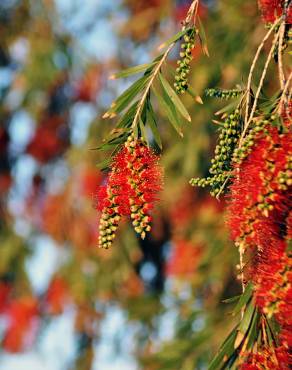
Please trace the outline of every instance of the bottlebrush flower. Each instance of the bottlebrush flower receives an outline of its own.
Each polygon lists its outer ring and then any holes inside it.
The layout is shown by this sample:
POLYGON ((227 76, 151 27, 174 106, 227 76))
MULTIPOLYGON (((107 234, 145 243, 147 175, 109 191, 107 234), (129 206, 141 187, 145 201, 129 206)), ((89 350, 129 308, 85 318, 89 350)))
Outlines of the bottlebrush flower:
POLYGON ((99 245, 107 249, 112 243, 120 219, 122 215, 130 216, 135 230, 143 239, 151 228, 150 224, 151 220, 150 213, 157 198, 157 194, 161 187, 161 170, 157 163, 159 157, 153 153, 153 151, 130 136, 122 148, 113 161, 106 185, 100 187, 97 196, 98 203, 97 208, 102 212, 100 226, 99 245))
MULTIPOLYGON (((292 308, 292 275, 291 271, 292 261, 287 251, 287 239, 291 236, 290 225, 291 221, 289 216, 292 204, 292 161, 291 157, 292 149, 292 133, 280 134, 277 128, 271 127, 257 135, 254 140, 254 144, 251 152, 241 164, 235 166, 235 177, 232 184, 228 210, 229 214, 228 223, 231 231, 231 235, 243 252, 249 252, 251 260, 246 271, 247 276, 253 281, 255 288, 254 292, 256 303, 260 310, 269 316, 274 316, 281 326, 281 332, 280 339, 281 349, 277 349, 278 362, 282 361, 281 365, 266 363, 263 367, 261 360, 254 358, 253 362, 248 361, 244 366, 255 366, 259 369, 288 369, 289 358, 288 350, 291 345, 291 336, 287 335, 292 326, 291 314, 292 308)), ((246 370, 251 367, 241 367, 246 370)))
POLYGON ((247 247, 254 247, 261 249, 272 240, 274 236, 279 237, 285 228, 285 221, 289 211, 292 180, 291 164, 292 138, 292 133, 280 134, 277 129, 273 127, 254 138, 255 144, 251 153, 240 166, 235 166, 235 178, 231 187, 229 207, 229 217, 228 224, 230 228, 232 238, 236 241, 242 243, 247 247))

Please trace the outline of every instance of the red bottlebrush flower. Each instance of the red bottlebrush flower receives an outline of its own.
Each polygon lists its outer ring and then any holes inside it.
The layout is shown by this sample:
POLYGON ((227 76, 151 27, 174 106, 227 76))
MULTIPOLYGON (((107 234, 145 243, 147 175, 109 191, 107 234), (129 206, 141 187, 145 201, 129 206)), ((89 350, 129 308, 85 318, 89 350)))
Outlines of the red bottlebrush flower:
POLYGON ((150 213, 157 198, 158 191, 161 190, 161 170, 157 164, 158 158, 153 151, 138 141, 134 140, 132 136, 129 136, 128 140, 114 159, 108 178, 106 185, 100 187, 97 195, 98 203, 97 207, 102 213, 100 224, 99 246, 107 248, 111 245, 114 238, 118 223, 122 215, 130 215, 135 230, 144 239, 146 232, 151 230, 150 224, 151 218, 150 213))
POLYGON ((53 315, 60 314, 63 312, 64 306, 69 297, 68 292, 68 287, 65 281, 60 277, 54 277, 50 283, 46 294, 45 300, 48 312, 53 315))
MULTIPOLYGON (((259 0, 258 3, 259 3, 259 7, 261 11, 263 20, 266 23, 272 23, 279 17, 283 14, 284 4, 285 4, 285 0, 259 0)), ((291 24, 292 20, 292 14, 291 3, 286 11, 286 23, 291 24)))
POLYGON ((291 194, 292 176, 291 169, 292 133, 280 134, 276 128, 270 128, 264 135, 260 134, 255 139, 255 146, 250 154, 243 163, 235 168, 235 178, 231 187, 231 191, 229 207, 229 217, 228 224, 230 228, 232 238, 238 242, 242 242, 247 246, 263 249, 266 244, 275 237, 282 235, 285 228, 285 222, 291 201, 291 194))
POLYGON ((282 327, 280 336, 281 348, 277 350, 278 365, 266 363, 264 367, 260 361, 251 363, 257 365, 259 369, 288 369, 289 360, 288 349, 291 345, 291 335, 287 334, 292 326, 291 314, 292 310, 292 275, 291 270, 292 260, 287 251, 287 240, 291 235, 291 221, 289 216, 292 204, 292 174, 291 167, 292 137, 291 133, 280 134, 276 128, 271 127, 263 133, 257 135, 253 149, 247 158, 239 165, 235 167, 235 178, 231 187, 229 207, 229 218, 228 222, 231 230, 231 235, 243 251, 250 252, 252 259, 247 271, 255 286, 255 299, 258 307, 269 316, 274 316, 282 327))
POLYGON ((3 347, 6 351, 13 352, 18 352, 24 349, 24 347, 28 346, 31 338, 30 336, 30 332, 34 327, 35 320, 37 316, 38 310, 38 303, 36 299, 32 297, 22 297, 24 298, 17 299, 11 302, 7 310, 8 326, 5 332, 2 343, 3 347))
POLYGON ((173 243, 175 244, 172 249, 170 258, 167 264, 166 273, 171 276, 175 276, 181 278, 189 276, 194 274, 198 265, 199 260, 202 253, 202 249, 201 246, 194 245, 193 243, 188 241, 181 240, 173 243))

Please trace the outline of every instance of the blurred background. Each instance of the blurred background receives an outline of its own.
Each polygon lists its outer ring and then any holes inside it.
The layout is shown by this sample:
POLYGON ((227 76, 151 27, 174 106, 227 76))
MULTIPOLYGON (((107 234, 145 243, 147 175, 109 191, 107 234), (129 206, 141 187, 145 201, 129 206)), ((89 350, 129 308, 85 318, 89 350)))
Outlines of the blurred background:
MULTIPOLYGON (((113 122, 100 118, 111 103, 134 79, 109 80, 112 73, 133 65, 148 62, 157 55, 159 44, 178 32, 191 0, 0 0, 0 339, 1 343, 0 368, 6 370, 121 370, 204 369, 233 324, 230 306, 221 301, 241 292, 236 277, 237 251, 230 241, 224 223, 224 198, 220 202, 208 196, 208 190, 197 190, 188 185, 189 178, 207 174, 210 155, 216 143, 216 125, 212 121, 214 113, 225 104, 204 96, 204 89, 210 87, 232 88, 243 83, 254 49, 264 32, 255 0, 207 0, 201 2, 199 13, 207 34, 210 57, 204 56, 199 45, 194 48, 190 83, 194 91, 203 98, 204 104, 200 105, 190 96, 183 97, 192 117, 192 123, 184 127, 184 139, 178 137, 158 110, 159 128, 163 143, 162 164, 165 168, 164 189, 154 214, 153 231, 144 241, 138 239, 125 221, 111 250, 98 250, 97 245, 99 215, 94 206, 97 189, 105 175, 95 166, 109 154, 95 150, 113 126, 113 122)), ((169 62, 174 66, 179 52, 179 47, 170 55, 169 62)))

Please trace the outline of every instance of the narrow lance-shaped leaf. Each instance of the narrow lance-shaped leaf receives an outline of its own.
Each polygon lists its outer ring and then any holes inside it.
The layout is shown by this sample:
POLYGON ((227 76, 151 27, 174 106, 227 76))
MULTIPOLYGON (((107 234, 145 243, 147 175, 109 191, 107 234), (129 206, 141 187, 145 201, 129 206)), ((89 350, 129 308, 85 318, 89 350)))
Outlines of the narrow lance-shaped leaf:
POLYGON ((207 43, 207 39, 203 24, 202 23, 199 17, 198 16, 199 30, 199 36, 203 52, 208 56, 209 56, 209 53, 207 43))
POLYGON ((143 76, 135 82, 114 102, 109 110, 104 114, 103 118, 112 117, 124 110, 133 100, 137 95, 145 86, 147 82, 149 77, 147 76, 143 76))
POLYGON ((250 299, 252 295, 253 290, 253 286, 250 282, 246 287, 244 292, 241 296, 238 303, 237 304, 233 312, 234 315, 239 313, 240 311, 243 307, 250 299))
POLYGON ((131 67, 116 73, 110 76, 110 79, 115 79, 128 77, 135 74, 142 72, 146 70, 146 72, 150 72, 152 70, 153 66, 155 66, 157 62, 151 62, 153 63, 148 63, 135 66, 131 67))
POLYGON ((236 338, 237 334, 237 328, 234 328, 222 345, 214 359, 212 361, 208 368, 208 370, 217 370, 222 369, 224 361, 225 360, 226 361, 227 360, 229 356, 231 356, 234 351, 234 342, 236 338))
POLYGON ((159 50, 168 46, 175 42, 185 35, 190 29, 191 28, 187 28, 183 30, 182 30, 164 42, 164 43, 159 46, 159 50))
POLYGON ((152 106, 149 102, 148 109, 147 122, 152 132, 153 136, 154 139, 160 149, 162 149, 162 144, 160 136, 158 129, 157 123, 155 118, 155 114, 153 110, 152 106))
POLYGON ((171 86, 161 73, 160 72, 159 77, 160 81, 165 91, 168 95, 171 100, 176 107, 179 112, 184 118, 190 122, 191 122, 191 118, 187 110, 176 93, 172 88, 171 86))
POLYGON ((163 96, 160 95, 157 90, 153 87, 152 88, 157 99, 159 104, 162 108, 166 114, 171 124, 181 137, 183 137, 183 133, 182 132, 180 123, 177 116, 175 108, 169 97, 163 91, 163 96))

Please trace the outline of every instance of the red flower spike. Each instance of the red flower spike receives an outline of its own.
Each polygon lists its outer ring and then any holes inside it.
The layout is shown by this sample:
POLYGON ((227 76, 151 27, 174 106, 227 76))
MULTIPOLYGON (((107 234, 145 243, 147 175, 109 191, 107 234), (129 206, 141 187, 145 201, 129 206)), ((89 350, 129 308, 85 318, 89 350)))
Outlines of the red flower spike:
POLYGON ((247 269, 246 273, 254 283, 256 305, 269 317, 274 316, 281 326, 280 341, 281 348, 276 349, 278 365, 269 363, 267 355, 260 361, 255 356, 251 362, 247 361, 242 368, 247 369, 255 365, 260 369, 287 369, 291 359, 288 351, 292 344, 292 337, 291 333, 292 323, 291 315, 292 309, 292 259, 287 250, 288 241, 291 237, 292 178, 292 133, 280 134, 274 126, 256 136, 253 150, 243 162, 235 167, 236 176, 231 187, 229 206, 229 218, 228 222, 231 230, 231 236, 244 251, 249 252, 253 258, 247 269))
POLYGON ((157 163, 159 158, 153 152, 153 151, 129 135, 128 140, 115 157, 113 162, 106 186, 100 187, 97 196, 98 200, 98 204, 97 208, 102 212, 99 241, 100 246, 108 248, 112 243, 119 220, 122 215, 126 215, 131 217, 135 231, 140 234, 143 239, 151 228, 150 224, 151 220, 150 212, 153 208, 154 203, 157 199, 157 194, 161 187, 161 178, 162 172, 157 163))

